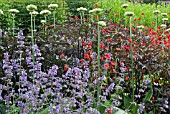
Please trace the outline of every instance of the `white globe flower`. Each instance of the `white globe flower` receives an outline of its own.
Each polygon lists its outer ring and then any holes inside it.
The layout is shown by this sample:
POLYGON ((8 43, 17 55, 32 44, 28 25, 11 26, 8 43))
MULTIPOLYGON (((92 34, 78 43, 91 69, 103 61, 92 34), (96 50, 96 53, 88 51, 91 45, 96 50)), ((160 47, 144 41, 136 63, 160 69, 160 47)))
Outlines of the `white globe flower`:
POLYGON ((42 15, 47 16, 51 14, 52 13, 48 10, 43 10, 39 13, 42 15))
POLYGON ((125 14, 123 15, 128 16, 134 16, 134 13, 132 12, 125 12, 125 14))
POLYGON ((166 28, 166 25, 164 24, 159 25, 163 28, 166 28))
POLYGON ((89 13, 92 14, 94 13, 94 10, 90 10, 89 13))
POLYGON ((2 10, 0 8, 0 15, 3 15, 4 14, 2 10))
POLYGON ((144 27, 142 24, 141 26, 137 26, 137 29, 143 29, 144 27))
POLYGON ((167 16, 167 13, 161 13, 162 16, 167 16))
POLYGON ((47 22, 45 20, 41 20, 41 23, 44 24, 47 22))
POLYGON ((156 10, 152 12, 156 15, 157 15, 161 12, 158 10, 156 10))
POLYGON ((87 9, 82 7, 78 8, 77 7, 77 11, 82 12, 87 11, 87 9))
POLYGON ((29 15, 31 15, 35 16, 39 14, 37 11, 33 11, 29 13, 31 14, 29 15))
POLYGON ((98 24, 100 26, 106 26, 106 22, 102 21, 99 21, 98 24))
POLYGON ((37 6, 36 6, 32 4, 26 6, 27 11, 31 11, 30 12, 37 10, 37 6))
POLYGON ((94 11, 92 12, 97 13, 99 13, 103 10, 100 8, 96 8, 92 10, 94 11))
POLYGON ((15 9, 9 9, 11 10, 7 10, 12 14, 20 13, 19 12, 19 10, 15 9))
POLYGON ((123 4, 121 7, 125 9, 130 6, 127 4, 123 4))
POLYGON ((163 18, 162 21, 167 22, 168 20, 168 18, 163 18))
POLYGON ((49 7, 48 8, 51 10, 56 10, 58 8, 58 4, 51 4, 47 6, 49 7))

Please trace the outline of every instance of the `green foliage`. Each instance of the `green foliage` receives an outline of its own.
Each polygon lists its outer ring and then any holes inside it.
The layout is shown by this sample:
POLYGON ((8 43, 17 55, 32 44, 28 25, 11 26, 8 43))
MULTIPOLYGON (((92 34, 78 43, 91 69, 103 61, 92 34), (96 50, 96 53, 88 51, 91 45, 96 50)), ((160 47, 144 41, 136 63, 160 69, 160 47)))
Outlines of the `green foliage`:
MULTIPOLYGON (((170 10, 170 5, 169 5, 166 7, 158 5, 154 3, 155 4, 146 4, 134 3, 126 2, 129 6, 128 8, 124 10, 125 9, 121 8, 121 5, 125 3, 122 0, 109 0, 107 1, 103 0, 99 2, 99 5, 105 10, 111 10, 111 11, 108 16, 108 18, 113 20, 114 21, 118 23, 120 23, 121 20, 125 18, 124 14, 126 11, 130 11, 134 12, 135 16, 132 18, 136 18, 136 19, 140 18, 142 20, 135 22, 141 25, 152 26, 152 22, 155 22, 155 18, 156 18, 154 14, 153 15, 153 11, 157 9, 161 11, 161 13, 168 13, 170 11, 169 8, 170 10), (116 18, 114 14, 118 14, 118 15, 116 18), (144 15, 142 15, 142 12, 144 12, 144 15)), ((162 17, 159 13, 159 16, 158 25, 160 25, 164 22, 162 22, 162 17)), ((129 19, 127 17, 126 19, 126 23, 129 23, 129 19)), ((169 14, 167 17, 170 18, 169 14)), ((168 22, 170 22, 169 20, 168 22)))
POLYGON ((93 8, 93 4, 98 2, 100 0, 89 0, 91 1, 87 0, 65 0, 67 4, 69 9, 68 9, 74 17, 74 15, 79 15, 78 11, 77 13, 77 8, 82 7, 88 8, 86 9, 88 10, 85 14, 86 16, 89 10, 93 8))
MULTIPOLYGON (((2 11, 3 9, 4 14, 1 18, 0 16, 1 25, 2 29, 8 30, 11 29, 12 23, 12 19, 8 11, 10 9, 16 9, 20 11, 17 15, 16 13, 16 20, 15 18, 17 30, 22 29, 24 29, 29 30, 30 26, 30 15, 28 11, 26 10, 26 6, 30 4, 33 4, 37 6, 38 8, 38 10, 36 11, 40 12, 41 10, 48 9, 48 5, 52 3, 57 3, 59 5, 58 10, 56 16, 56 23, 62 24, 65 20, 66 17, 63 15, 65 15, 65 11, 66 3, 61 0, 47 0, 49 1, 41 0, 11 0, 8 0, 4 1, 0 1, 0 6, 2 11)), ((41 15, 37 15, 35 19, 36 19, 36 28, 41 25, 40 20, 44 19, 45 18, 41 15)), ((46 24, 53 24, 53 17, 51 14, 48 18, 48 23, 46 24)))

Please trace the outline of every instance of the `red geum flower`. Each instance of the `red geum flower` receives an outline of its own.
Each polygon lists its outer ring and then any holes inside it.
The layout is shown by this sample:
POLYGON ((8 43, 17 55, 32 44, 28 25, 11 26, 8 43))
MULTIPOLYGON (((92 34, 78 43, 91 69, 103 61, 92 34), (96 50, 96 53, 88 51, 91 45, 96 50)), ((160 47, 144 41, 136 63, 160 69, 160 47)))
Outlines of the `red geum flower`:
POLYGON ((142 15, 144 15, 144 12, 142 12, 142 15))
POLYGON ((155 96, 152 96, 152 100, 153 102, 155 98, 153 97, 155 96))
POLYGON ((64 64, 64 71, 67 71, 68 69, 68 65, 66 64, 64 64))
POLYGON ((132 39, 131 38, 127 38, 127 40, 131 43, 132 43, 132 39))
POLYGON ((86 21, 86 18, 83 18, 83 21, 86 21))
POLYGON ((154 21, 153 23, 152 21, 152 25, 155 25, 154 21))
POLYGON ((92 49, 92 46, 90 45, 88 45, 88 49, 92 49))
POLYGON ((87 53, 91 53, 91 49, 90 48, 87 52, 87 53))
POLYGON ((170 12, 167 13, 170 14, 170 12))
POLYGON ((115 14, 115 17, 118 17, 118 14, 115 14))
POLYGON ((136 21, 136 18, 134 18, 134 21, 136 21))
POLYGON ((84 61, 84 59, 82 59, 81 58, 80 63, 83 63, 84 61))
POLYGON ((51 30, 53 28, 55 27, 52 25, 50 25, 51 30))
POLYGON ((48 28, 48 26, 44 26, 46 27, 47 30, 48 28))
POLYGON ((64 57, 64 54, 60 54, 60 58, 64 57))
POLYGON ((94 43, 90 42, 89 41, 89 45, 92 45, 94 43))
POLYGON ((94 7, 98 7, 98 4, 96 3, 95 2, 94 7))
POLYGON ((84 41, 82 41, 82 45, 85 46, 86 46, 86 42, 84 41))
POLYGON ((103 61, 104 60, 102 56, 100 56, 100 60, 103 61))
POLYGON ((90 55, 86 53, 85 55, 84 53, 84 58, 89 60, 90 59, 90 55))
POLYGON ((129 79, 129 77, 127 75, 125 78, 125 81, 128 81, 129 79))
POLYGON ((80 18, 78 16, 74 16, 75 20, 76 19, 80 18))
POLYGON ((110 38, 106 41, 111 42, 112 42, 112 38, 110 38))
POLYGON ((126 67, 126 70, 129 71, 131 69, 128 67, 126 67))
POLYGON ((138 18, 139 22, 141 19, 142 18, 138 18))
POLYGON ((100 17, 97 15, 94 17, 97 19, 100 17))
POLYGON ((147 45, 144 43, 141 44, 143 48, 144 47, 147 45))
POLYGON ((116 62, 112 61, 109 63, 113 66, 117 65, 116 64, 116 62))
POLYGON ((112 114, 112 110, 110 108, 108 111, 107 109, 107 114, 112 114))
POLYGON ((100 48, 103 48, 104 47, 104 43, 101 43, 100 46, 100 48))
POLYGON ((109 59, 110 61, 111 58, 110 54, 106 53, 104 57, 105 59, 109 59))
POLYGON ((104 68, 108 70, 110 67, 108 63, 105 63, 104 66, 104 68))
POLYGON ((125 49, 129 51, 130 49, 130 45, 126 45, 128 46, 124 46, 124 50, 125 49))

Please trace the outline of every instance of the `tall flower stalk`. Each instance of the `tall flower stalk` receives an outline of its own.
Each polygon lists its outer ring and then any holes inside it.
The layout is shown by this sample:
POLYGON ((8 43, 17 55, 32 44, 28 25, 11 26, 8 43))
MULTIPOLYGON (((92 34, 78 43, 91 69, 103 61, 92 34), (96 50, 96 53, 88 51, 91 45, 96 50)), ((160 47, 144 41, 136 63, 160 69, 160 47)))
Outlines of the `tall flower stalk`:
MULTIPOLYGON (((32 5, 28 5, 26 8, 28 12, 29 10, 31 17, 31 35, 32 49, 32 54, 33 64, 35 64, 34 50, 33 48, 34 44, 34 36, 33 23, 33 16, 37 15, 38 12, 34 11, 37 10, 37 6, 30 4, 32 5)), ((35 26, 35 25, 34 24, 34 26, 35 26)))
POLYGON ((81 23, 82 25, 82 21, 84 17, 84 12, 88 10, 87 9, 82 7, 78 8, 77 7, 77 11, 81 13, 80 14, 81 23))
MULTIPOLYGON (((98 36, 97 43, 98 41, 97 48, 97 52, 98 56, 97 57, 98 71, 98 76, 99 78, 101 74, 100 69, 100 36, 101 32, 100 28, 107 25, 106 24, 104 21, 99 21, 98 24, 98 36)), ((97 101, 99 101, 99 96, 101 91, 100 88, 100 84, 98 81, 97 88, 97 101)))
POLYGON ((20 12, 16 9, 10 9, 9 12, 11 13, 13 21, 11 22, 13 22, 12 26, 14 27, 12 27, 13 31, 13 37, 15 34, 15 17, 16 13, 18 13, 20 12))
MULTIPOLYGON (((127 16, 131 19, 129 19, 130 29, 130 40, 131 38, 130 47, 130 52, 131 66, 131 74, 132 84, 131 82, 132 90, 132 103, 134 103, 134 94, 135 90, 134 83, 134 78, 133 65, 133 47, 132 43, 133 45, 132 34, 132 16, 134 16, 134 13, 132 12, 125 12, 125 16, 127 16)), ((133 111, 133 113, 135 109, 134 108, 135 108, 133 104, 133 111)))
POLYGON ((53 25, 54 23, 54 30, 56 28, 55 19, 56 21, 55 14, 56 16, 56 11, 58 7, 58 4, 51 4, 47 7, 52 11, 53 11, 53 16, 54 20, 53 25))
MULTIPOLYGON (((45 20, 46 23, 47 21, 47 16, 51 14, 51 11, 47 10, 43 10, 39 13, 44 16, 45 20)), ((45 33, 46 31, 46 26, 45 28, 45 33)))
MULTIPOLYGON (((0 8, 0 16, 2 16, 4 14, 2 10, 0 8)), ((1 30, 1 26, 0 24, 0 28, 1 30)))
POLYGON ((153 12, 155 16, 156 20, 155 24, 156 22, 156 26, 155 30, 157 30, 158 26, 158 14, 161 12, 158 10, 157 10, 153 11, 153 12))

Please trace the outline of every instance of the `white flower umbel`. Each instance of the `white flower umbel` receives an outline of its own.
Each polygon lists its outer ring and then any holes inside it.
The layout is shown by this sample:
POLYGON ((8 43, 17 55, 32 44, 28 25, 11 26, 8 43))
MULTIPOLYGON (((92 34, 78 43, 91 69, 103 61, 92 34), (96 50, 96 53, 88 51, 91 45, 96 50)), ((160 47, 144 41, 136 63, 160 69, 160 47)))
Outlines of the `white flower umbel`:
POLYGON ((43 10, 39 13, 42 15, 47 16, 51 14, 51 11, 47 10, 43 10))
POLYGON ((19 10, 15 9, 9 9, 11 10, 7 10, 12 14, 20 13, 19 12, 19 10))
POLYGON ((47 22, 45 20, 41 20, 41 23, 44 24, 47 22))
POLYGON ((137 26, 137 29, 143 29, 144 27, 142 24, 141 26, 137 26))
POLYGON ((125 9, 130 6, 127 4, 123 4, 121 7, 125 9))
POLYGON ((52 11, 53 11, 53 18, 54 22, 53 20, 54 26, 54 30, 56 26, 55 22, 56 18, 55 19, 56 15, 55 17, 56 13, 56 11, 58 7, 58 4, 51 4, 47 6, 49 7, 48 8, 52 11))
POLYGON ((15 14, 19 13, 19 10, 15 9, 9 9, 11 10, 7 10, 11 13, 13 20, 13 36, 16 34, 14 33, 15 31, 14 32, 15 26, 15 22, 14 17, 15 19, 15 14))
POLYGON ((166 25, 164 24, 159 25, 163 28, 166 28, 166 25))
POLYGON ((81 23, 82 25, 82 20, 84 17, 84 12, 88 10, 87 9, 82 7, 76 9, 78 10, 76 11, 80 12, 81 23))
POLYGON ((48 8, 51 10, 56 10, 58 8, 58 4, 51 4, 47 6, 49 7, 48 8))
POLYGON ((168 20, 168 18, 163 18, 162 20, 163 22, 167 22, 168 20))
POLYGON ((0 8, 0 15, 3 15, 4 14, 2 10, 0 8))
POLYGON ((167 16, 167 13, 162 13, 160 14, 164 17, 167 16))
POLYGON ((132 12, 125 12, 125 14, 123 15, 128 16, 134 16, 134 13, 132 12))
POLYGON ((35 16, 39 14, 37 11, 33 11, 28 14, 35 16))
POLYGON ((152 12, 156 15, 157 15, 161 12, 158 10, 156 10, 152 12))
POLYGON ((77 11, 82 12, 87 11, 87 9, 83 7, 79 7, 81 8, 77 8, 77 11))
POLYGON ((102 26, 106 26, 106 22, 102 21, 100 21, 99 20, 98 25, 104 27, 102 26))
POLYGON ((26 6, 27 11, 31 11, 30 12, 37 10, 37 6, 36 6, 32 4, 26 6))
POLYGON ((89 13, 92 14, 94 13, 94 10, 89 10, 89 13))
POLYGON ((96 8, 92 10, 94 11, 92 12, 96 13, 100 13, 103 9, 99 8, 96 8))
MULTIPOLYGON (((47 10, 43 10, 39 13, 45 17, 45 21, 47 22, 47 21, 46 17, 51 14, 51 11, 47 10)), ((45 30, 46 32, 46 28, 45 26, 45 30)))

